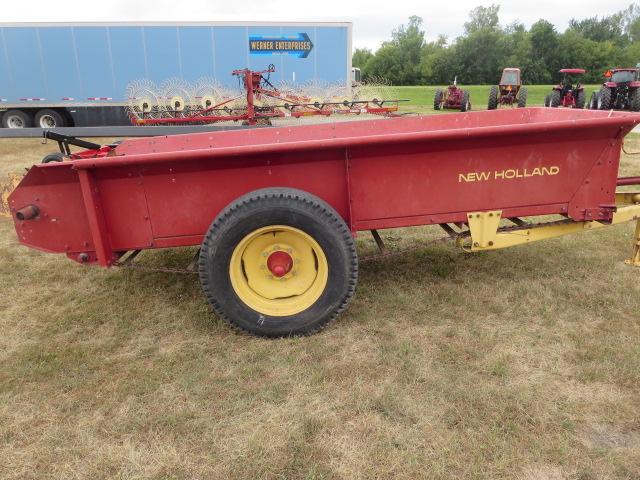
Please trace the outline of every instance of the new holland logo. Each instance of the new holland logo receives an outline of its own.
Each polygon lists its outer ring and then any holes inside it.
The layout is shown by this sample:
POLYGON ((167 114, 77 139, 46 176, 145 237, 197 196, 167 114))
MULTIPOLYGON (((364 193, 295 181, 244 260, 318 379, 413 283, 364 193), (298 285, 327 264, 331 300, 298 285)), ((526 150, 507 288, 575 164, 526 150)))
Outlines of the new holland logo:
POLYGON ((496 171, 471 172, 466 174, 458 174, 458 182, 471 182, 493 180, 507 180, 521 178, 526 178, 540 176, 551 176, 559 174, 560 170, 559 166, 552 166, 548 167, 538 167, 531 169, 511 169, 496 171))
POLYGON ((287 55, 299 58, 306 58, 312 50, 314 46, 309 37, 306 33, 297 33, 299 34, 279 35, 249 35, 249 43, 250 55, 266 56, 279 55, 287 55))

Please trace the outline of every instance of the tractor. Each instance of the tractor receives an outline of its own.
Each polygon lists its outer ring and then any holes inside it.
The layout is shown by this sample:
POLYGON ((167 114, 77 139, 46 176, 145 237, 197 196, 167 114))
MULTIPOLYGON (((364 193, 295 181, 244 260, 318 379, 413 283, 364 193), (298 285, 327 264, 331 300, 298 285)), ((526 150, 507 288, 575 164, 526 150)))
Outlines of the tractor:
POLYGON ((462 112, 465 112, 471 109, 470 96, 470 92, 466 90, 463 90, 457 87, 457 77, 455 77, 453 84, 446 89, 437 89, 434 100, 434 110, 449 109, 458 109, 462 112))
POLYGON ((597 91, 593 93, 590 101, 589 108, 600 110, 620 109, 621 110, 640 111, 640 82, 638 79, 638 68, 628 68, 626 69, 612 69, 607 71, 604 75, 606 80, 602 87, 597 91))
POLYGON ((571 80, 577 80, 577 76, 585 73, 585 69, 560 69, 558 72, 564 74, 562 80, 558 86, 554 86, 551 94, 545 97, 545 107, 556 107, 561 106, 571 108, 584 109, 586 102, 586 94, 585 87, 578 81, 574 87, 571 80))
POLYGON ((518 108, 526 108, 527 88, 521 87, 520 69, 516 68, 504 68, 499 86, 492 86, 490 91, 488 105, 488 110, 496 109, 500 105, 512 106, 517 103, 518 108))

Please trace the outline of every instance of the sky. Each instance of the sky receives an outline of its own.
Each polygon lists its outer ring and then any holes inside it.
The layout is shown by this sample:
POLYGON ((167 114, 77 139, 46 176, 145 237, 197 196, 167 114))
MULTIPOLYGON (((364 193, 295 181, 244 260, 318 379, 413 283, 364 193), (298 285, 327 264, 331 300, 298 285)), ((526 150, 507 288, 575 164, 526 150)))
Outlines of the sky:
POLYGON ((261 22, 353 22, 353 48, 367 48, 375 52, 383 42, 391 38, 392 31, 402 25, 407 25, 410 16, 417 15, 423 19, 422 27, 427 42, 436 40, 439 35, 446 35, 450 41, 463 34, 463 24, 469 20, 470 11, 479 6, 500 5, 499 16, 500 25, 506 26, 517 20, 528 28, 542 18, 555 26, 558 32, 563 32, 572 18, 580 20, 597 16, 601 18, 626 9, 633 3, 627 0, 582 0, 574 2, 539 0, 534 1, 482 2, 475 0, 464 0, 432 2, 421 0, 401 0, 383 2, 378 0, 324 0, 317 2, 310 2, 286 0, 246 0, 242 1, 216 0, 107 0, 100 3, 89 0, 3 0, 0 12, 0 23, 27 22, 141 22, 145 21, 182 22, 196 21, 215 22, 261 22))

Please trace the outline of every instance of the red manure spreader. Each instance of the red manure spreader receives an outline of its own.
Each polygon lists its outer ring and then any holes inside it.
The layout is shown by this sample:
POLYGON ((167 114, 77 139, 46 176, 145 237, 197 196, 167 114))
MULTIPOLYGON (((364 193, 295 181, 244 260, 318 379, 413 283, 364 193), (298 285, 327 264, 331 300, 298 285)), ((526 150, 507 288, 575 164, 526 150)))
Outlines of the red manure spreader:
MULTIPOLYGON (((20 244, 47 252, 63 253, 80 264, 108 267, 129 264, 141 250, 185 246, 200 246, 196 268, 205 294, 217 314, 236 329, 258 336, 273 337, 314 334, 332 322, 347 305, 356 288, 359 260, 353 236, 369 229, 381 247, 380 257, 389 254, 376 231, 390 228, 433 225, 467 251, 491 250, 639 219, 640 192, 616 193, 617 185, 640 185, 640 177, 617 178, 623 137, 640 122, 640 114, 571 109, 525 108, 284 127, 271 127, 126 140, 118 144, 104 146, 81 143, 88 150, 69 155, 70 160, 35 164, 7 200, 20 244)), ((636 229, 629 264, 640 266, 640 221, 636 229)), ((75 139, 56 136, 66 151, 75 139)))

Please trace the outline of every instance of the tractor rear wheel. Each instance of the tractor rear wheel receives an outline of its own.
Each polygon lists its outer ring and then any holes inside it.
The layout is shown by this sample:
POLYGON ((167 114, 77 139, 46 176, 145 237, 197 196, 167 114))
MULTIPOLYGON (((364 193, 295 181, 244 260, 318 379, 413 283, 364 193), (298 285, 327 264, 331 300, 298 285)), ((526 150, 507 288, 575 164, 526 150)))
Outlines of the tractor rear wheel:
POLYGON ((496 86, 492 86, 490 90, 489 98, 488 103, 488 110, 492 110, 497 108, 498 102, 498 87, 496 86))
POLYGON ((517 102, 518 106, 518 108, 525 108, 526 106, 527 97, 528 93, 528 89, 526 88, 521 88, 519 92, 519 97, 517 102))
POLYGON ((640 88, 635 88, 631 89, 631 94, 630 92, 629 98, 630 110, 633 111, 640 111, 640 88))
POLYGON ((580 90, 577 94, 576 103, 575 108, 582 109, 584 109, 586 104, 586 91, 584 90, 580 90))
POLYGON ((357 253, 352 235, 344 221, 332 207, 317 197, 303 191, 287 188, 269 188, 252 192, 231 203, 213 222, 203 241, 199 260, 200 278, 204 293, 219 316, 236 329, 259 337, 277 337, 314 334, 329 325, 347 305, 355 290, 358 271, 357 253))
POLYGON ((550 101, 549 106, 553 108, 557 108, 559 106, 560 102, 560 91, 558 90, 554 90, 551 95, 550 97, 550 101))
POLYGON ((597 110, 609 110, 611 107, 612 93, 610 88, 603 86, 599 92, 597 106, 597 110))
POLYGON ((434 110, 438 110, 442 109, 443 91, 442 89, 437 89, 436 92, 434 99, 434 110))
POLYGON ((470 101, 470 92, 468 91, 463 91, 460 110, 461 112, 465 112, 469 110, 470 110, 471 106, 470 101))

